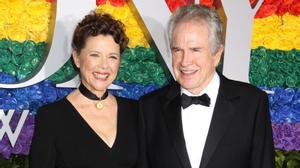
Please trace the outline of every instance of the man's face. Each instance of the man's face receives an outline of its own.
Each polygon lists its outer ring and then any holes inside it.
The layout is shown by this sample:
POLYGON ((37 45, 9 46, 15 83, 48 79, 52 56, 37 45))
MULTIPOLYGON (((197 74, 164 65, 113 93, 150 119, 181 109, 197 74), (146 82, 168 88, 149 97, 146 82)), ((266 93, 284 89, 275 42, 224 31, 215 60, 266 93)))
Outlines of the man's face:
POLYGON ((206 87, 213 77, 216 67, 219 63, 223 48, 219 49, 219 51, 214 55, 211 50, 212 46, 209 40, 209 34, 208 25, 205 21, 200 22, 190 21, 183 21, 176 26, 173 33, 172 40, 173 42, 171 47, 172 53, 172 64, 175 77, 177 81, 182 87, 186 89, 190 92, 194 94, 198 94, 206 87))

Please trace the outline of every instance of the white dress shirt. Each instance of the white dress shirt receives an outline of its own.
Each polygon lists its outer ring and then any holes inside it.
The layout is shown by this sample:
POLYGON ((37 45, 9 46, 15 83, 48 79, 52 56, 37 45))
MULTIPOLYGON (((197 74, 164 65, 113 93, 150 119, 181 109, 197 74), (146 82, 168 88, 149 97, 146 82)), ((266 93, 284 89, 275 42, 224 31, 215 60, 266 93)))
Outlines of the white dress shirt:
POLYGON ((192 168, 199 168, 202 156, 203 151, 205 144, 213 113, 220 84, 220 79, 217 73, 215 73, 213 78, 205 89, 198 95, 194 95, 183 88, 181 88, 181 92, 189 96, 200 96, 205 93, 210 97, 210 106, 208 107, 201 105, 197 105, 193 104, 186 108, 185 109, 181 108, 182 114, 182 118, 183 132, 185 140, 187 150, 192 168))

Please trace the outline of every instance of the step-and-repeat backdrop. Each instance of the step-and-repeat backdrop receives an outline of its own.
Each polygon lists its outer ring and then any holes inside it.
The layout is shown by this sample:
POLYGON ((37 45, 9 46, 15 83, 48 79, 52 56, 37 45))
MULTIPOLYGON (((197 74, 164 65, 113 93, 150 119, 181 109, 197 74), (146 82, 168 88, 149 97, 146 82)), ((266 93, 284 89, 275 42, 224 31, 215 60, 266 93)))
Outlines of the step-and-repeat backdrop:
POLYGON ((34 128, 34 120, 37 109, 43 105, 56 101, 65 96, 78 86, 78 75, 70 58, 72 32, 76 23, 92 10, 108 13, 123 22, 126 27, 126 33, 130 39, 129 45, 122 56, 121 66, 118 75, 111 88, 110 92, 116 95, 137 100, 143 95, 166 85, 173 75, 170 69, 170 52, 166 35, 166 27, 168 18, 177 7, 192 3, 202 4, 217 9, 222 17, 226 31, 225 49, 223 63, 221 69, 226 76, 233 79, 249 82, 267 92, 269 96, 270 108, 276 153, 276 167, 300 167, 300 30, 300 0, 246 0, 242 1, 218 0, 154 0, 150 1, 130 0, 55 0, 0 0, 0 155, 0 167, 28 166, 27 156, 29 152, 34 128))

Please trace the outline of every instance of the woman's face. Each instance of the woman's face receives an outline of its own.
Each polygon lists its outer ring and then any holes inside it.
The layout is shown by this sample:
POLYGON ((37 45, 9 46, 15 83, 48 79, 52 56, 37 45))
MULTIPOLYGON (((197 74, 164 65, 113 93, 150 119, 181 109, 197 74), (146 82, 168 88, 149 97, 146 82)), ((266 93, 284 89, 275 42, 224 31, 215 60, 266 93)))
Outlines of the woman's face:
POLYGON ((76 65, 80 70, 81 82, 91 91, 98 96, 104 91, 105 91, 112 82, 116 77, 120 64, 120 46, 116 43, 111 35, 100 35, 96 36, 87 38, 84 48, 78 53, 74 51, 73 54, 73 58, 76 65))

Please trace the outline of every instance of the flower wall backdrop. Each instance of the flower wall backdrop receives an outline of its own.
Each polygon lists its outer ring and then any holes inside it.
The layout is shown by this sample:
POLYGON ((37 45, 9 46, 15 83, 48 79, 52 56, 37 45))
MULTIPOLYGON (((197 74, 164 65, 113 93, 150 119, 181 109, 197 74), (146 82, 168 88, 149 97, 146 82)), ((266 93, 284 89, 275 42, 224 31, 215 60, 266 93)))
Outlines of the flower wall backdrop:
MULTIPOLYGON (((14 83, 27 77, 37 69, 45 55, 46 49, 48 44, 46 43, 51 14, 50 11, 56 2, 48 0, 0 0, 0 83, 14 83)), ((138 25, 125 1, 115 1, 95 1, 98 6, 96 11, 110 13, 117 19, 121 20, 126 25, 126 33, 130 39, 129 46, 122 55, 122 61, 118 76, 114 83, 123 87, 123 90, 111 90, 112 94, 137 100, 141 96, 158 88, 167 83, 166 77, 162 68, 157 60, 158 54, 155 50, 150 47, 141 29, 138 25)), ((34 126, 34 119, 37 109, 42 105, 56 101, 74 90, 70 88, 58 88, 54 86, 57 83, 63 82, 77 74, 77 73, 70 59, 60 70, 45 81, 29 87, 14 89, 6 89, 0 88, 0 108, 6 112, 10 109, 16 109, 11 121, 10 126, 14 132, 23 110, 30 110, 30 113, 25 121, 24 125, 14 147, 11 147, 8 136, 5 134, 0 143, 0 152, 3 159, 0 159, 0 167, 28 166, 26 158, 29 152, 34 126)), ((0 127, 3 127, 2 122, 0 122, 0 127)))
POLYGON ((277 155, 276 160, 277 167, 300 167, 300 88, 300 16, 300 0, 265 0, 255 17, 252 40, 250 71, 250 82, 255 85, 265 90, 273 91, 273 94, 269 94, 270 111, 272 122, 274 143, 277 155))
MULTIPOLYGON (((299 167, 300 163, 300 84, 300 0, 265 0, 255 17, 252 44, 250 70, 249 78, 252 84, 262 89, 271 91, 274 93, 269 95, 270 107, 276 152, 276 167, 299 167)), ((14 83, 27 77, 36 70, 45 55, 47 44, 47 38, 50 16, 50 11, 56 2, 52 0, 0 0, 0 83, 14 83)), ((125 0, 96 0, 97 11, 109 13, 124 23, 126 27, 126 33, 130 39, 129 47, 123 52, 120 70, 115 84, 125 87, 120 91, 112 90, 111 93, 128 98, 135 99, 160 87, 168 82, 162 67, 158 62, 159 53, 150 46, 136 20, 127 5, 125 0)), ((0 89, 0 108, 7 112, 10 108, 17 110, 9 124, 14 130, 23 110, 29 109, 30 113, 27 118, 15 145, 12 149, 6 133, 0 143, 0 152, 3 159, 0 159, 0 167, 27 167, 26 155, 28 155, 34 126, 34 119, 37 109, 42 105, 53 102, 63 97, 74 89, 68 88, 56 88, 55 84, 65 81, 77 74, 70 59, 61 69, 45 81, 29 87, 14 89, 0 89)), ((172 13, 176 8, 194 2, 191 0, 165 0, 172 13)), ((207 6, 214 7, 214 0, 202 0, 201 3, 207 6)), ((255 0, 250 0, 251 5, 255 4, 255 0)))

